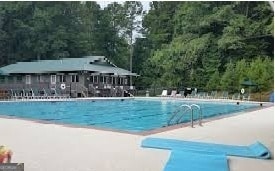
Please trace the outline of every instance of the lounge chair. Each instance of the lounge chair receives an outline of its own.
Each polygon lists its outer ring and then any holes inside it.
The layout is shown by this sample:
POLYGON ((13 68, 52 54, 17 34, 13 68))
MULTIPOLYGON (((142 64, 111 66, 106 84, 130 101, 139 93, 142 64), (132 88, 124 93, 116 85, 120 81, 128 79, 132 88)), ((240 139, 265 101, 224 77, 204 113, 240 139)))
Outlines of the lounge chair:
POLYGON ((212 91, 210 97, 210 98, 215 99, 217 95, 217 91, 212 91))
POLYGON ((243 100, 250 101, 250 95, 248 94, 244 94, 243 96, 243 100))
POLYGON ((168 91, 167 90, 163 90, 161 95, 157 95, 163 97, 167 97, 168 93, 168 91))
POLYGON ((194 91, 192 91, 190 95, 189 93, 187 96, 189 98, 195 98, 196 96, 196 92, 194 91))
POLYGON ((232 95, 232 100, 240 100, 240 94, 238 93, 236 93, 232 95))
POLYGON ((176 94, 176 97, 186 97, 184 95, 184 91, 180 91, 179 94, 176 94))
POLYGON ((200 92, 197 94, 197 98, 203 99, 208 97, 206 96, 208 96, 206 92, 200 92))
POLYGON ((172 90, 170 97, 176 97, 177 91, 176 90, 172 90))
POLYGON ((219 98, 224 99, 229 99, 228 96, 228 92, 227 91, 223 91, 222 94, 223 95, 219 98))

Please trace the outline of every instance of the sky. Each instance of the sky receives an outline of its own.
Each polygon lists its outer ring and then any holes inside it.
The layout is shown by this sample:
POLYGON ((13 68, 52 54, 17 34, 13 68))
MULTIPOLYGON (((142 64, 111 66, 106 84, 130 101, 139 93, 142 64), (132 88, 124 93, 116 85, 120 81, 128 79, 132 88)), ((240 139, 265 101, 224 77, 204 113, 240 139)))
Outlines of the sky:
MULTIPOLYGON (((96 1, 100 6, 102 9, 108 5, 109 4, 113 2, 115 2, 122 3, 126 1, 96 1)), ((139 1, 141 2, 143 6, 143 10, 146 11, 148 11, 150 9, 150 5, 148 4, 152 1, 139 1)), ((143 36, 135 31, 133 32, 134 38, 134 39, 139 37, 143 37, 143 36)), ((143 20, 140 18, 135 18, 138 20, 143 20)))
MULTIPOLYGON (((125 1, 96 1, 100 6, 102 8, 106 7, 107 5, 113 2, 123 3, 125 1)), ((151 2, 149 1, 139 1, 142 3, 143 7, 143 9, 148 11, 150 8, 149 3, 151 2)))

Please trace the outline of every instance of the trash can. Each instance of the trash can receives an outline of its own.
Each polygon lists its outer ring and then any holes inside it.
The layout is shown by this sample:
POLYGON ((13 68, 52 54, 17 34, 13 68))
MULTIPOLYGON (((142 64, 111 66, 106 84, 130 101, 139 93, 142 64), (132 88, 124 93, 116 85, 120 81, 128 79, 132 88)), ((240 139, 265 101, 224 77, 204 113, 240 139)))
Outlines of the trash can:
POLYGON ((274 103, 274 92, 272 92, 271 94, 270 92, 269 101, 270 102, 274 103))
POLYGON ((150 91, 146 90, 146 97, 149 97, 149 92, 150 91))

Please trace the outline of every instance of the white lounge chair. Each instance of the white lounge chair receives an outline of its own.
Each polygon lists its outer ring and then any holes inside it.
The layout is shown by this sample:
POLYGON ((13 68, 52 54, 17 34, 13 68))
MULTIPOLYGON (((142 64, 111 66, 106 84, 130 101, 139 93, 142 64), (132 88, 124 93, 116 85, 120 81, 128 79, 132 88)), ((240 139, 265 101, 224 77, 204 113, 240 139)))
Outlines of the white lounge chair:
POLYGON ((158 95, 162 97, 167 97, 168 93, 168 91, 167 90, 163 90, 161 95, 158 95))
POLYGON ((250 101, 250 95, 248 94, 244 94, 243 96, 243 100, 250 101))
POLYGON ((184 91, 180 91, 179 94, 176 94, 176 97, 184 97, 184 91))
POLYGON ((176 90, 172 90, 170 97, 176 97, 177 91, 176 90))
POLYGON ((238 93, 234 93, 236 94, 232 95, 232 100, 240 100, 240 94, 238 93))

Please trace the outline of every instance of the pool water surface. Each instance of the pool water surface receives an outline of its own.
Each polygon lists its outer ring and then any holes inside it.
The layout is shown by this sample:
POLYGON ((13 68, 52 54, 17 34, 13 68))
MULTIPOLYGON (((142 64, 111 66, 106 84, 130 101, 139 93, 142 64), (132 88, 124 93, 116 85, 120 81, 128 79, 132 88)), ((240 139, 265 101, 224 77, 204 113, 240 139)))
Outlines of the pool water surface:
MULTIPOLYGON (((177 108, 183 104, 196 104, 200 106, 204 118, 225 115, 232 113, 244 111, 253 108, 258 107, 258 105, 251 103, 241 103, 238 105, 235 103, 200 102, 190 101, 168 100, 150 100, 135 99, 131 100, 114 100, 94 101, 90 100, 84 101, 45 102, 0 102, 0 115, 11 116, 22 118, 49 121, 54 123, 69 124, 79 126, 88 126, 100 128, 106 128, 130 132, 139 132, 152 130, 167 126, 168 120, 177 108)), ((186 114, 182 119, 181 122, 190 122, 190 115, 186 114)), ((194 118, 197 119, 198 115, 194 115, 194 118)))

